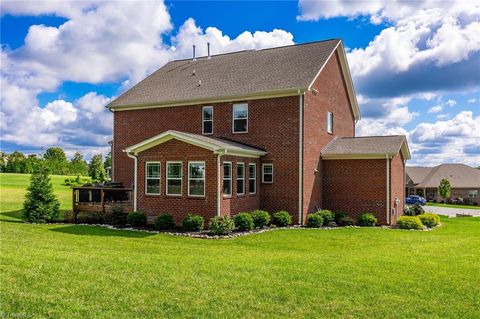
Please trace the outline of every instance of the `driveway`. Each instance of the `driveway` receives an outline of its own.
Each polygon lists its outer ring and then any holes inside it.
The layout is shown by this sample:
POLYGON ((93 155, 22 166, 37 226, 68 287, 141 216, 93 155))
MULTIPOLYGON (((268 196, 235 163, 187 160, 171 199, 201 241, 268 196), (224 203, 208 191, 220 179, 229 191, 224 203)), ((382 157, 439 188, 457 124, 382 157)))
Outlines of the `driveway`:
POLYGON ((430 212, 441 215, 445 215, 449 216, 454 217, 458 214, 463 214, 475 216, 480 216, 480 210, 471 209, 455 208, 446 207, 428 206, 423 206, 424 210, 428 212, 430 212))

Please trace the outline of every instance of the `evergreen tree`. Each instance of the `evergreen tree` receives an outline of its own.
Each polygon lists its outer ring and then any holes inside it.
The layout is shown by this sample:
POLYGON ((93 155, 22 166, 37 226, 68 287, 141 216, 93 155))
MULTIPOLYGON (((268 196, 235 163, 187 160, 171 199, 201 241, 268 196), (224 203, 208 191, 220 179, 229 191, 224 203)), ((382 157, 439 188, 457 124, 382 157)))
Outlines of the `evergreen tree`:
POLYGON ((23 219, 29 222, 42 223, 55 221, 58 217, 60 205, 54 194, 52 184, 49 176, 47 167, 42 163, 37 166, 37 167, 31 177, 30 183, 24 204, 23 219))
POLYGON ((106 180, 106 173, 105 168, 103 164, 102 156, 101 154, 97 154, 92 157, 89 167, 89 172, 88 170, 89 175, 92 179, 94 181, 102 182, 106 180))
POLYGON ((438 187, 438 191, 440 195, 444 200, 444 204, 445 203, 446 199, 450 197, 451 193, 451 187, 450 182, 446 179, 442 179, 438 187))
POLYGON ((38 166, 42 161, 42 159, 40 159, 35 155, 37 154, 31 154, 26 158, 24 168, 24 172, 22 173, 32 174, 38 166))
POLYGON ((88 165, 86 161, 84 160, 83 156, 80 152, 76 152, 73 157, 70 163, 70 173, 76 175, 80 175, 84 176, 88 175, 88 165))

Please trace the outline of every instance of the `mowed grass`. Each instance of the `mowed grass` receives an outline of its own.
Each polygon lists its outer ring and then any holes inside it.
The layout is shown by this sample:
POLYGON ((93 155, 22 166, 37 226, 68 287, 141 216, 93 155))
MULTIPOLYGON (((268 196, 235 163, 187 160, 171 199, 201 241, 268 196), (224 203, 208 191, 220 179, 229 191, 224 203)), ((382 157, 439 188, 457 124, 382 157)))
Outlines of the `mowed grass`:
POLYGON ((441 207, 456 208, 465 209, 476 210, 480 210, 480 206, 466 205, 449 204, 439 203, 434 203, 428 202, 427 201, 426 206, 434 206, 441 207))
MULTIPOLYGON (((3 316, 21 315, 36 318, 249 318, 290 318, 295 317, 318 318, 480 318, 480 218, 442 219, 443 226, 430 232, 405 231, 375 228, 354 228, 327 230, 281 230, 228 240, 205 240, 129 231, 117 231, 91 226, 23 224, 18 218, 22 200, 23 192, 17 191, 20 197, 3 196, 13 188, 21 189, 21 182, 4 183, 7 179, 1 174, 2 209, 4 213, 0 215, 1 244, 0 289, 1 312, 3 316)), ((70 194, 68 188, 55 186, 57 194, 70 194)), ((70 197, 66 195, 63 207, 68 208, 70 197)))

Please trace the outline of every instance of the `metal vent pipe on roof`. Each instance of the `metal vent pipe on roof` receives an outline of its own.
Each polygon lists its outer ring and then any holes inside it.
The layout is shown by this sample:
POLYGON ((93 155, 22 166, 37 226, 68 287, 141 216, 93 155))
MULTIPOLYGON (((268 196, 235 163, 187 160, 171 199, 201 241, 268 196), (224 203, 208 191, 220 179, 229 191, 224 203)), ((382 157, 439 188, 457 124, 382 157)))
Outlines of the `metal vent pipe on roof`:
POLYGON ((193 45, 193 60, 191 61, 196 61, 196 52, 195 51, 196 47, 197 46, 193 45))
POLYGON ((207 58, 210 59, 211 58, 210 51, 210 44, 211 43, 207 42, 207 58))

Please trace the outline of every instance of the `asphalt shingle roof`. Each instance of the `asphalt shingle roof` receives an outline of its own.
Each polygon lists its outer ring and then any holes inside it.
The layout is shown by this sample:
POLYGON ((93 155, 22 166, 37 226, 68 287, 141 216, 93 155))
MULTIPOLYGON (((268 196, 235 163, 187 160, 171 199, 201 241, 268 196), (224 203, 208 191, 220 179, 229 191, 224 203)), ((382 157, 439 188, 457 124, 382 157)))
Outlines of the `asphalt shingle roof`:
POLYGON ((213 56, 209 59, 205 57, 197 58, 196 62, 191 59, 171 61, 111 102, 107 107, 138 105, 149 105, 161 103, 173 103, 183 101, 267 93, 308 87, 341 41, 337 39, 259 50, 250 50, 213 56))
POLYGON ((402 146, 406 143, 406 138, 402 135, 397 135, 393 136, 382 136, 360 137, 342 137, 336 138, 326 145, 321 152, 322 156, 349 155, 387 155, 385 154, 393 155, 398 154, 401 150, 402 146))
POLYGON ((411 178, 414 183, 418 183, 417 187, 422 187, 431 188, 438 187, 442 178, 449 180, 452 188, 480 188, 480 170, 463 164, 442 164, 435 167, 406 167, 406 173, 411 178), (427 172, 424 177, 418 180, 418 171, 427 172))

